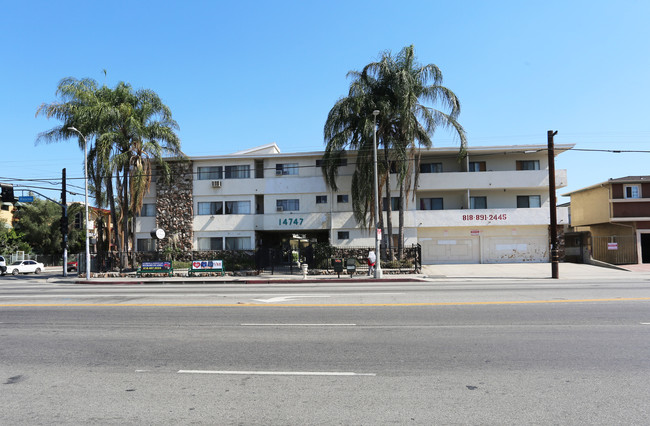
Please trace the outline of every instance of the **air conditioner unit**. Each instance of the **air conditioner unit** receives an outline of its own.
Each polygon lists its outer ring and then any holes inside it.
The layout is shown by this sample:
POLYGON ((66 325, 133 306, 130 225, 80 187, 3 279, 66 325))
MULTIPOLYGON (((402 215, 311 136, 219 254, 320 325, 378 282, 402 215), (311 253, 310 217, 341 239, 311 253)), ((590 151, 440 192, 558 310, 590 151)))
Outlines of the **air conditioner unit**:
POLYGON ((212 187, 215 188, 221 188, 222 184, 223 183, 219 180, 214 180, 216 181, 212 181, 212 187))
POLYGON ((277 206, 277 212, 282 212, 284 211, 283 206, 277 206))
POLYGON ((281 169, 276 169, 276 176, 282 176, 283 174, 283 170, 281 169))

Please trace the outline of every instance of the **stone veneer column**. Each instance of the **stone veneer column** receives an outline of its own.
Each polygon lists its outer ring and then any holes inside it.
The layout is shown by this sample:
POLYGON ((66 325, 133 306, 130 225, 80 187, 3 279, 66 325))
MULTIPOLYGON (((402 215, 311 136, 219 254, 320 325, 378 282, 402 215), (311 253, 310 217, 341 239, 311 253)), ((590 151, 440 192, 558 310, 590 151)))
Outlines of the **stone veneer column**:
POLYGON ((193 167, 191 161, 169 161, 172 176, 169 185, 161 182, 156 183, 156 217, 157 227, 165 231, 166 237, 159 241, 159 249, 163 250, 173 245, 173 239, 176 239, 175 247, 187 254, 192 253, 193 231, 193 167))

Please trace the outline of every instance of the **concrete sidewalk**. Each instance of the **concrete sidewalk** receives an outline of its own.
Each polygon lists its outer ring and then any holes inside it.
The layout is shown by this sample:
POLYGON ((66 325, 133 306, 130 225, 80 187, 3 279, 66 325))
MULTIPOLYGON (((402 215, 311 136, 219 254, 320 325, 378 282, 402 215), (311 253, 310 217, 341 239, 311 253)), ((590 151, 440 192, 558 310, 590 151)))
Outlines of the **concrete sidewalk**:
MULTIPOLYGON (((385 274, 381 282, 427 281, 432 282, 448 280, 458 281, 467 280, 520 280, 551 279, 551 263, 518 263, 516 264, 470 264, 424 265, 421 274, 385 274)), ((98 277, 88 280, 75 276, 49 278, 48 282, 57 283, 108 285, 178 284, 217 284, 221 283, 244 284, 319 283, 325 282, 354 283, 375 281, 371 276, 357 275, 351 278, 343 273, 339 279, 336 275, 309 275, 305 278, 301 275, 280 275, 263 274, 256 276, 232 276, 186 277, 182 276, 170 277, 146 277, 138 278, 134 276, 111 278, 98 277)), ((619 280, 634 279, 650 279, 650 264, 634 265, 626 265, 622 267, 606 267, 582 264, 559 263, 559 280, 584 279, 600 280, 605 279, 619 280)))
MULTIPOLYGON (((443 278, 466 279, 552 279, 551 263, 511 263, 509 264, 479 264, 457 265, 424 265, 422 273, 429 279, 443 278)), ((558 265, 559 279, 628 279, 634 277, 646 277, 650 280, 650 264, 615 266, 607 267, 583 264, 561 263, 558 265)))

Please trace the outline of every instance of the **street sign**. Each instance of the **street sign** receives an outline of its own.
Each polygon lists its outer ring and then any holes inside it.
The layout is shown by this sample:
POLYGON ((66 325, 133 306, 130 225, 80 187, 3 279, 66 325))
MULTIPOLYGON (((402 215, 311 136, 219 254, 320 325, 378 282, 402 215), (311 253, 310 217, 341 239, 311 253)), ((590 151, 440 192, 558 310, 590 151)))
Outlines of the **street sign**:
POLYGON ((19 202, 27 203, 35 201, 33 196, 19 196, 18 199, 19 202))

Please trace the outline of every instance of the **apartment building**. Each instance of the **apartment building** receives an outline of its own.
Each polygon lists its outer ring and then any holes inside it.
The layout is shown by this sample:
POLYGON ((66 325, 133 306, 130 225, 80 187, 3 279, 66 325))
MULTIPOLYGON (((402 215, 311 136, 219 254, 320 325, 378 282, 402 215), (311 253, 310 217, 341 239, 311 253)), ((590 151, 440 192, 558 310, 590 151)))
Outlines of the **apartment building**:
POLYGON ((609 180, 565 194, 571 198, 571 225, 579 232, 587 232, 590 237, 590 251, 594 259, 614 264, 650 263, 650 176, 626 176, 609 180))
MULTIPOLYGON (((136 225, 137 251, 150 251, 171 243, 184 250, 248 250, 300 242, 329 241, 333 246, 374 247, 374 230, 361 229, 352 215, 351 178, 355 165, 355 152, 349 152, 339 172, 337 193, 325 185, 320 166, 323 152, 282 153, 275 143, 228 155, 191 157, 189 163, 178 163, 175 178, 171 185, 153 184, 136 225), (165 229, 168 238, 156 242, 149 233, 157 228, 165 229)), ((467 158, 458 162, 458 147, 422 149, 418 188, 406 199, 404 235, 406 246, 418 243, 422 246, 423 264, 448 263, 546 262, 549 258, 549 236, 548 158, 545 144, 469 148, 467 158)), ((556 185, 559 189, 567 184, 566 170, 556 170, 556 185)), ((558 223, 569 222, 566 209, 558 212, 558 223)), ((391 197, 392 206, 398 207, 399 192, 395 187, 391 197)), ((398 232, 398 214, 395 210, 392 217, 394 235, 398 232)), ((574 145, 556 145, 556 155, 569 149, 574 145)))

